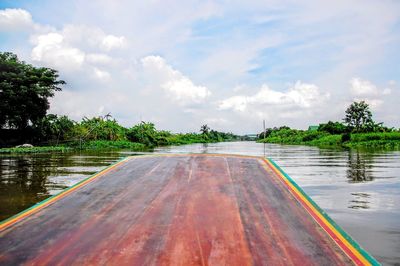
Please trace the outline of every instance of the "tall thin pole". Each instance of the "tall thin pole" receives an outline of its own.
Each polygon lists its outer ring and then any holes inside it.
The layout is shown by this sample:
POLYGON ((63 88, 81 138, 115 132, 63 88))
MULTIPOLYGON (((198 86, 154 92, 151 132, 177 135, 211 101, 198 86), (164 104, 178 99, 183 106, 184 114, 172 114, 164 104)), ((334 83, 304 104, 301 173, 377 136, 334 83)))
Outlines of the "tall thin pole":
POLYGON ((263 128, 264 140, 263 145, 264 159, 266 156, 266 146, 265 141, 266 135, 265 120, 264 118, 263 123, 263 128))
POLYGON ((266 131, 265 122, 265 118, 263 121, 263 126, 264 140, 266 137, 266 131))

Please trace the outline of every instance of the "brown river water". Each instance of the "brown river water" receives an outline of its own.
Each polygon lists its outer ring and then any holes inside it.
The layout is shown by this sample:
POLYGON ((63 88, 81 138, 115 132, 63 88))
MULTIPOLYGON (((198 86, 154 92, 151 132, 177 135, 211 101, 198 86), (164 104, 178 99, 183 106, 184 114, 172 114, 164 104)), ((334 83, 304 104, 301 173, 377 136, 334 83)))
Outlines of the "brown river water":
MULTIPOLYGON (((347 232, 364 248, 384 265, 400 265, 400 151, 324 149, 314 147, 271 144, 261 144, 253 142, 227 142, 211 144, 197 144, 157 148, 153 152, 160 153, 220 153, 264 156, 269 157, 276 161, 286 173, 292 177, 318 205, 322 208, 347 232)), ((5 219, 61 191, 126 156, 139 154, 134 152, 114 151, 83 151, 79 152, 0 155, 0 220, 5 219)))

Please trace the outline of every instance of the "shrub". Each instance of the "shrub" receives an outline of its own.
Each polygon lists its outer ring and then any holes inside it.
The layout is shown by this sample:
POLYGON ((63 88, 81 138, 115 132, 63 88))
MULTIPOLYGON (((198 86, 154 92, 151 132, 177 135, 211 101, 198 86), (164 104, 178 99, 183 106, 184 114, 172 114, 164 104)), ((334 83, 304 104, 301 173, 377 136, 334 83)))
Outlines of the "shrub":
MULTIPOLYGON (((128 149, 136 151, 142 151, 146 149, 146 147, 144 144, 140 143, 133 142, 127 141, 121 140, 123 141, 119 141, 99 140, 95 140, 91 141, 83 142, 81 148, 86 149, 128 149)), ((75 143, 75 145, 79 145, 79 143, 75 143)))
POLYGON ((136 125, 129 129, 127 133, 127 137, 130 141, 142 143, 146 145, 146 146, 153 147, 157 145, 158 143, 157 136, 158 134, 154 124, 152 123, 142 121, 142 122, 136 125))
POLYGON ((335 122, 329 121, 328 123, 324 124, 320 124, 318 128, 318 131, 323 131, 329 133, 333 135, 337 134, 341 134, 347 132, 348 132, 348 130, 347 126, 339 122, 335 122))
POLYGON ((336 135, 327 135, 322 137, 318 139, 313 140, 310 144, 314 145, 323 146, 336 146, 341 145, 342 141, 342 135, 338 134, 336 135))
POLYGON ((85 117, 80 123, 75 125, 68 136, 72 139, 95 140, 111 140, 113 141, 126 140, 126 129, 117 123, 117 121, 113 119, 105 119, 102 117, 94 117, 89 119, 85 117))
POLYGON ((313 140, 318 139, 326 135, 326 133, 315 131, 306 131, 305 130, 304 135, 302 139, 304 142, 308 142, 313 140))
POLYGON ((393 140, 400 140, 400 133, 398 132, 383 132, 381 133, 365 133, 351 134, 351 141, 354 142, 374 141, 375 140, 388 140, 386 141, 393 140))
POLYGON ((344 142, 350 141, 351 137, 351 134, 349 133, 345 133, 341 135, 341 141, 344 142))

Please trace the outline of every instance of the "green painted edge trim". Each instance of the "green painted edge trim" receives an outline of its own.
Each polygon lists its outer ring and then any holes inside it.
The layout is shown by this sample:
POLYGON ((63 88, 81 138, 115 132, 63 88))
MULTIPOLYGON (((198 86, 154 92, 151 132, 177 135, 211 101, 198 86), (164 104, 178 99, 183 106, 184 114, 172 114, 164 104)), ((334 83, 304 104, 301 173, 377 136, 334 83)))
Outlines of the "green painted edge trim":
POLYGON ((375 258, 366 251, 347 233, 321 208, 316 204, 294 180, 279 167, 277 163, 272 160, 271 158, 267 158, 267 160, 275 166, 288 180, 292 185, 296 187, 301 194, 313 205, 324 218, 326 218, 331 225, 347 240, 348 240, 351 245, 358 251, 373 265, 381 265, 375 258))
POLYGON ((119 163, 124 161, 127 160, 133 156, 127 156, 115 162, 103 169, 97 172, 82 180, 70 187, 68 187, 58 193, 47 198, 22 211, 2 221, 0 221, 0 225, 4 224, 13 219, 17 218, 27 212, 41 205, 45 204, 45 203, 53 198, 58 196, 72 189, 91 178, 105 171, 119 163))

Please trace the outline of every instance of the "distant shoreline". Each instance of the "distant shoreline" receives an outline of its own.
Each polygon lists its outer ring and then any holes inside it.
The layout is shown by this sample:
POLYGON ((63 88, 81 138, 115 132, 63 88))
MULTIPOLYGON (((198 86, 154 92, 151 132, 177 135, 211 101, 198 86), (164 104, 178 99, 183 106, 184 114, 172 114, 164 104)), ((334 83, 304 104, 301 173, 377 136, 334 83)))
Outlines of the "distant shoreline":
POLYGON ((22 154, 35 153, 58 152, 64 152, 78 150, 111 150, 122 149, 141 152, 142 151, 150 151, 156 147, 168 146, 177 145, 183 145, 201 143, 205 143, 228 142, 233 140, 216 141, 210 140, 206 141, 206 140, 197 141, 193 140, 189 141, 178 141, 164 145, 160 145, 153 147, 147 146, 141 143, 126 141, 118 141, 98 140, 84 141, 80 147, 79 142, 76 142, 68 144, 59 145, 39 146, 23 148, 23 147, 0 148, 0 154, 9 154, 13 153, 22 154))
POLYGON ((256 142, 265 143, 290 144, 295 145, 305 145, 323 147, 334 147, 357 148, 380 148, 400 150, 400 132, 385 132, 363 133, 335 134, 330 134, 325 132, 313 131, 291 130, 291 132, 273 134, 264 139, 260 139, 256 142))

